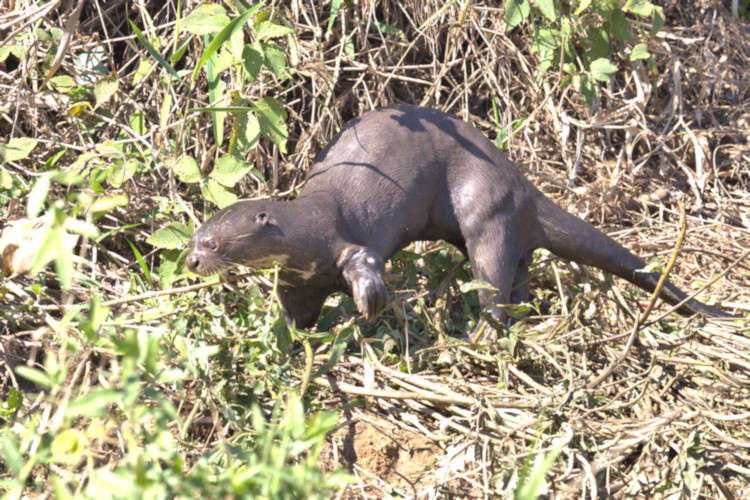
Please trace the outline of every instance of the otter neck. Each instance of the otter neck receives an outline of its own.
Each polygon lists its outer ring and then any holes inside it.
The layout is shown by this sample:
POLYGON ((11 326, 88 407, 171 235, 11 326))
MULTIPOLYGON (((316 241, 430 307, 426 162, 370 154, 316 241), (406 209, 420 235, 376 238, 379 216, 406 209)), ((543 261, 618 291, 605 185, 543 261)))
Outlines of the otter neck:
POLYGON ((276 222, 291 244, 283 249, 287 260, 281 267, 280 277, 293 286, 298 281, 307 282, 313 275, 330 277, 338 273, 335 263, 346 245, 338 230, 341 224, 338 210, 334 202, 327 198, 315 198, 301 197, 284 203, 286 207, 273 215, 278 218, 276 222), (293 236, 289 234, 293 230, 293 236))

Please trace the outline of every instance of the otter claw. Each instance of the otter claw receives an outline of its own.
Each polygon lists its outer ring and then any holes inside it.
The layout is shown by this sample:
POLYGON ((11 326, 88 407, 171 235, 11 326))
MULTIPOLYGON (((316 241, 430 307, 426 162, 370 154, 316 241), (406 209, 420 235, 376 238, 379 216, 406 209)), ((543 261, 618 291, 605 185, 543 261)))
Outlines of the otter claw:
POLYGON ((358 309, 365 317, 370 322, 384 309, 388 302, 388 291, 382 279, 373 279, 372 276, 361 275, 352 282, 353 296, 358 309))

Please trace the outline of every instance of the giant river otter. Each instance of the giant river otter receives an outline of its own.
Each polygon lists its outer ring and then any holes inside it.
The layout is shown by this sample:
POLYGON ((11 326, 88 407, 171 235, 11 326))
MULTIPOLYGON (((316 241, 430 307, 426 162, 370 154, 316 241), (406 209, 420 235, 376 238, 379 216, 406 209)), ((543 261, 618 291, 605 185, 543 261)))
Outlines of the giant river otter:
MULTIPOLYGON (((186 263, 190 270, 205 276, 239 264, 262 269, 279 263, 279 296, 289 318, 301 329, 315 324, 326 296, 337 291, 352 293, 360 313, 372 320, 388 303, 388 294, 383 278, 385 260, 414 240, 445 240, 455 246, 469 258, 474 276, 498 288, 493 300, 488 291, 480 291, 480 302, 501 322, 504 312, 493 305, 510 303, 512 286, 524 278, 532 250, 543 246, 560 257, 608 271, 652 292, 661 275, 638 271, 646 267, 643 261, 591 225, 559 208, 519 172, 512 162, 479 131, 458 118, 432 109, 403 105, 374 110, 350 122, 319 155, 298 198, 291 201, 240 201, 215 213, 192 237, 186 263)), ((720 316, 724 313, 691 299, 680 307, 679 312, 720 316)), ((687 296, 668 282, 661 291, 661 298, 674 305, 687 296)))

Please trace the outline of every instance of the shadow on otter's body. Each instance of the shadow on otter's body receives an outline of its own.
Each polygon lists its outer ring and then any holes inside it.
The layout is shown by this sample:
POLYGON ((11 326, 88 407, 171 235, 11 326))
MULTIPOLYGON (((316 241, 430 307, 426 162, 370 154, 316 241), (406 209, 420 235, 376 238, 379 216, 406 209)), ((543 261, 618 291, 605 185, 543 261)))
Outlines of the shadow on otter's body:
MULTIPOLYGON (((191 251, 186 260, 189 270, 206 276, 238 264, 261 268, 279 263, 280 299, 288 315, 302 329, 315 324, 326 296, 335 291, 351 292, 359 309, 369 320, 375 317, 388 303, 388 293, 383 281, 384 261, 412 241, 441 239, 452 243, 469 258, 475 278, 484 280, 498 289, 493 303, 510 303, 513 284, 523 282, 532 250, 543 247, 564 258, 611 272, 646 290, 653 291, 659 279, 659 273, 642 273, 644 262, 591 225, 559 208, 541 193, 482 133, 456 117, 431 109, 403 105, 378 109, 350 122, 320 154, 298 198, 292 201, 240 201, 216 213, 190 238, 191 251)), ((683 313, 702 313, 716 317, 724 313, 691 299, 678 309, 683 313)), ((665 284, 660 297, 674 305, 687 297, 672 284, 665 284)), ((480 302, 487 306, 491 298, 487 292, 480 292, 480 302)), ((502 322, 503 312, 492 306, 492 315, 502 322)))

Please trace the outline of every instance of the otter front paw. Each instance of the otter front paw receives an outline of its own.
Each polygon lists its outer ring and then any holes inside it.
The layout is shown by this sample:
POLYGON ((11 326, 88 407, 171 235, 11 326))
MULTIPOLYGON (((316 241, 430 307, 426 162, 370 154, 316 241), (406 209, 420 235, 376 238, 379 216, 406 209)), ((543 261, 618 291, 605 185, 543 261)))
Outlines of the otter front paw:
POLYGON ((388 292, 384 282, 380 276, 374 276, 364 273, 351 280, 352 294, 358 309, 365 317, 370 322, 384 309, 388 302, 388 292))
POLYGON ((388 292, 383 279, 384 269, 384 262, 380 256, 371 249, 363 247, 350 249, 340 260, 343 275, 349 285, 358 309, 368 321, 372 321, 385 307, 389 301, 388 292))

